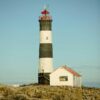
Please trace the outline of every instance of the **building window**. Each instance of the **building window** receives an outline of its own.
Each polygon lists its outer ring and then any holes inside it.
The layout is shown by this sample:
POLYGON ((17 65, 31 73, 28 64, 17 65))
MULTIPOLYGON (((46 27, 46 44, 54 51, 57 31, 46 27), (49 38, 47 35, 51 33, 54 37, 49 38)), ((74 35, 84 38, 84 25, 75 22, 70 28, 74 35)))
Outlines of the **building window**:
POLYGON ((60 76, 59 79, 61 81, 68 81, 68 76, 60 76))

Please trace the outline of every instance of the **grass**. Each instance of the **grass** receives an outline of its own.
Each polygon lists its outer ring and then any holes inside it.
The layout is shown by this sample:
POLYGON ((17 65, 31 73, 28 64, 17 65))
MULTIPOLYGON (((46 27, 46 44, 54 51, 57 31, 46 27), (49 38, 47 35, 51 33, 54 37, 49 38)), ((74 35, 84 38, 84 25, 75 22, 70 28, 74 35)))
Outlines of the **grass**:
POLYGON ((54 86, 40 85, 28 85, 24 86, 26 85, 20 87, 16 87, 8 86, 0 85, 0 100, 87 100, 91 98, 95 98, 92 100, 99 100, 100 98, 100 89, 92 88, 79 88, 63 86, 57 87, 59 86, 52 87, 54 86))

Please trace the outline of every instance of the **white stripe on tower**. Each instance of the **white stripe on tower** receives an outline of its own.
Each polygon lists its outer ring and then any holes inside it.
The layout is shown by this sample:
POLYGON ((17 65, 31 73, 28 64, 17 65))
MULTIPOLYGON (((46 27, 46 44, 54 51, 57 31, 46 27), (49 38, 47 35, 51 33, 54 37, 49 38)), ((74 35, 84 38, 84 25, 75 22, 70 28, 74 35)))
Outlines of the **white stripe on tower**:
POLYGON ((40 43, 52 43, 52 32, 48 30, 49 31, 40 31, 40 43))
POLYGON ((52 58, 40 58, 40 63, 39 67, 40 65, 39 72, 42 73, 51 73, 53 70, 53 66, 52 68, 53 63, 52 58))

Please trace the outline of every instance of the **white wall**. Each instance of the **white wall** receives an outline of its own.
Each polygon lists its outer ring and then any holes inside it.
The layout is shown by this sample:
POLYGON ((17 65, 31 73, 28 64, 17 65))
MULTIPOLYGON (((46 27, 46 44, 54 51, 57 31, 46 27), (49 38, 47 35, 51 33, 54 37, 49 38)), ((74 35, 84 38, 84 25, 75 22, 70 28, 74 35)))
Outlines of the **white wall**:
POLYGON ((50 74, 50 85, 53 86, 63 86, 61 85, 73 86, 74 85, 73 82, 73 75, 64 69, 62 68, 57 69, 55 72, 54 72, 50 74), (68 76, 68 81, 60 81, 59 78, 61 76, 68 76))
POLYGON ((74 80, 73 83, 74 81, 74 86, 77 87, 81 87, 81 77, 74 76, 73 79, 74 80))

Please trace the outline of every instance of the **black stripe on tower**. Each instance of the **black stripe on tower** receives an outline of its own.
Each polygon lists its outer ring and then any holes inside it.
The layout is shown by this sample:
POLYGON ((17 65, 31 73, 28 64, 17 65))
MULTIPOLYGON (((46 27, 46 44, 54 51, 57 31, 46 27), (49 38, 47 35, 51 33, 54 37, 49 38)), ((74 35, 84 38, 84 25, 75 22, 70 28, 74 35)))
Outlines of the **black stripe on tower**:
POLYGON ((52 25, 51 24, 52 20, 39 20, 40 24, 40 30, 52 30, 52 25))
POLYGON ((42 43, 40 44, 39 53, 39 58, 46 58, 44 57, 52 58, 53 56, 52 48, 52 44, 50 43, 42 43))
POLYGON ((50 84, 50 79, 49 74, 51 73, 38 73, 38 83, 41 84, 50 84))

